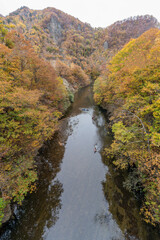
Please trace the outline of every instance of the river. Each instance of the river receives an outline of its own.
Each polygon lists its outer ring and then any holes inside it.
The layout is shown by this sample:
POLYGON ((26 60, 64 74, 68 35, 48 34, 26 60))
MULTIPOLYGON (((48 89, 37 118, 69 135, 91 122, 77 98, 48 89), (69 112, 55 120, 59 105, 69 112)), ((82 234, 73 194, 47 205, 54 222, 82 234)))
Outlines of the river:
POLYGON ((139 212, 138 204, 134 197, 124 189, 122 184, 123 178, 122 174, 116 171, 112 164, 105 165, 103 160, 102 151, 104 146, 108 148, 112 140, 107 128, 107 124, 103 114, 98 107, 94 105, 91 86, 83 89, 76 94, 75 101, 65 117, 61 122, 61 129, 46 146, 41 151, 36 159, 39 171, 39 179, 36 192, 28 195, 21 206, 14 210, 15 216, 5 228, 0 238, 2 240, 121 240, 125 239, 132 240, 156 240, 160 239, 160 235, 149 226, 142 221, 139 212), (96 144, 96 153, 94 150, 96 144))

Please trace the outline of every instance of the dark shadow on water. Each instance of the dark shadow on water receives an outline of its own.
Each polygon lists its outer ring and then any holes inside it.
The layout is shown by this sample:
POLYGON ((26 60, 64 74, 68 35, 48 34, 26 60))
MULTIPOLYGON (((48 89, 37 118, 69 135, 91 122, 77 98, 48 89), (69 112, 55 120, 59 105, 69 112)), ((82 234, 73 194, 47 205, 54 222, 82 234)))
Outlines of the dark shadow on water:
MULTIPOLYGON (((145 223, 142 219, 141 215, 139 214, 140 208, 140 207, 137 201, 133 195, 126 190, 123 186, 123 182, 125 179, 122 172, 115 170, 115 168, 110 162, 106 163, 109 169, 108 174, 107 172, 106 177, 105 182, 104 180, 102 184, 103 186, 103 190, 105 197, 109 204, 109 210, 115 220, 124 234, 126 240, 159 240, 160 238, 160 234, 157 229, 155 229, 150 225, 145 223)), ((104 157, 103 155, 104 162, 106 162, 104 157)))

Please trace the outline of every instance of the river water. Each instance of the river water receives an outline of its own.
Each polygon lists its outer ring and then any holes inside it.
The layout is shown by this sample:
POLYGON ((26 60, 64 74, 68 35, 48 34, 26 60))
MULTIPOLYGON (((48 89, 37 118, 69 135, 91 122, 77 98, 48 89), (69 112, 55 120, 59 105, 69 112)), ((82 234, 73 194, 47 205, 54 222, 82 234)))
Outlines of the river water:
POLYGON ((152 240, 160 239, 160 235, 149 226, 142 221, 140 216, 137 202, 132 195, 125 190, 122 183, 124 177, 118 172, 114 168, 110 163, 107 167, 103 162, 102 151, 104 146, 109 147, 112 139, 107 129, 107 125, 103 113, 94 105, 91 86, 81 90, 76 96, 75 101, 61 125, 61 129, 46 146, 42 150, 37 158, 39 173, 39 181, 37 184, 37 191, 27 196, 22 206, 15 209, 15 218, 9 222, 0 238, 2 240, 121 240, 125 239, 134 240, 152 240), (96 153, 94 150, 96 144, 96 153))

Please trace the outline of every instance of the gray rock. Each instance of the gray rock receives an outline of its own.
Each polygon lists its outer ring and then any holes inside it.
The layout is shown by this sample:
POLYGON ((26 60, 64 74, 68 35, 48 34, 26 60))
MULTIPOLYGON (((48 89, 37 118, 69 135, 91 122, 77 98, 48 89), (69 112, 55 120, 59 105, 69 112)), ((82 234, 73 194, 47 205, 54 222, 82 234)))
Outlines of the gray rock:
POLYGON ((104 45, 104 49, 107 50, 108 48, 108 43, 109 42, 105 41, 103 47, 104 45))
POLYGON ((48 29, 50 33, 50 34, 53 38, 56 43, 58 44, 60 39, 62 38, 63 34, 62 35, 63 28, 60 23, 56 17, 57 16, 52 16, 51 20, 48 25, 48 29))

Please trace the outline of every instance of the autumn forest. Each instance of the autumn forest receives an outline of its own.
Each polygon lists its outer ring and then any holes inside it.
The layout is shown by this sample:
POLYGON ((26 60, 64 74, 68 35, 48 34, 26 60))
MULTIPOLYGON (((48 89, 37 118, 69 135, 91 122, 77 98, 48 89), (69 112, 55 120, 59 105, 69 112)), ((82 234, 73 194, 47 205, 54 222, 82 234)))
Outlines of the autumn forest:
POLYGON ((124 184, 127 189, 141 199, 140 213, 144 221, 157 227, 160 227, 160 36, 159 23, 154 17, 149 15, 133 17, 117 22, 106 28, 93 28, 89 25, 59 10, 52 8, 47 8, 43 10, 33 10, 23 7, 5 17, 0 17, 0 225, 8 221, 11 215, 10 207, 13 203, 22 204, 26 194, 35 191, 38 177, 35 157, 45 141, 52 139, 59 126, 59 121, 74 101, 74 94, 81 88, 93 84, 94 98, 96 105, 106 110, 109 117, 109 126, 113 135, 113 140, 111 146, 104 149, 105 159, 113 164, 115 168, 129 174, 124 184))

